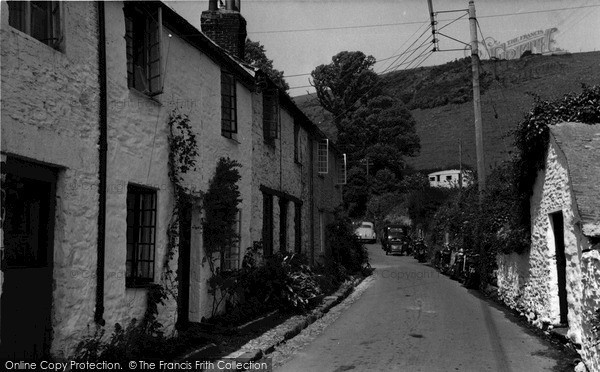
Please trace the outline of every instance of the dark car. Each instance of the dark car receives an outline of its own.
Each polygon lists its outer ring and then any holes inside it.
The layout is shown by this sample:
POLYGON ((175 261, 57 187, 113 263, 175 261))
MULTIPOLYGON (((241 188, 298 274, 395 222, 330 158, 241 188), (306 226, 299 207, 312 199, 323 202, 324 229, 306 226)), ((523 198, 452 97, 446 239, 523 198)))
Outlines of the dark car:
POLYGON ((382 249, 388 254, 408 254, 408 243, 407 227, 400 225, 388 225, 383 228, 381 242, 382 240, 382 249))

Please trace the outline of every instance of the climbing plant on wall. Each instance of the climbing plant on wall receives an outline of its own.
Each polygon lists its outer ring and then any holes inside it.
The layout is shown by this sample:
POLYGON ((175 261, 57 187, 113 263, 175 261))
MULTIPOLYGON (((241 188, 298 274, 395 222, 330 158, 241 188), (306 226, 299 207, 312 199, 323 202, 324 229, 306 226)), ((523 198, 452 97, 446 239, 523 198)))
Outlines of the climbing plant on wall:
POLYGON ((211 277, 208 283, 213 299, 212 315, 216 315, 221 303, 231 294, 224 288, 228 288, 227 284, 232 280, 225 275, 220 275, 220 268, 215 265, 215 253, 219 253, 217 259, 223 259, 225 253, 233 248, 240 241, 236 225, 238 213, 238 205, 241 201, 239 188, 237 184, 241 177, 238 169, 242 164, 228 158, 220 158, 217 164, 213 178, 210 180, 208 189, 204 197, 203 204, 205 215, 203 226, 204 249, 211 273, 211 277))
POLYGON ((557 100, 544 100, 535 94, 533 107, 524 117, 515 131, 515 145, 518 151, 515 161, 515 177, 517 189, 521 198, 520 208, 521 224, 525 230, 529 230, 530 221, 529 206, 529 199, 533 191, 533 187, 538 171, 543 169, 549 141, 549 126, 564 122, 574 122, 590 124, 600 123, 600 85, 590 87, 583 85, 581 93, 570 93, 557 100))
POLYGON ((177 285, 174 270, 170 267, 170 263, 179 249, 179 230, 181 218, 185 218, 182 212, 185 207, 189 206, 190 200, 194 197, 194 193, 189 187, 184 184, 184 175, 190 170, 194 170, 199 152, 196 137, 192 129, 189 117, 185 114, 180 113, 176 108, 170 114, 168 122, 169 132, 168 137, 169 153, 168 157, 169 173, 169 177, 174 189, 174 205, 171 217, 167 229, 167 251, 163 265, 162 280, 164 290, 177 299, 177 285))

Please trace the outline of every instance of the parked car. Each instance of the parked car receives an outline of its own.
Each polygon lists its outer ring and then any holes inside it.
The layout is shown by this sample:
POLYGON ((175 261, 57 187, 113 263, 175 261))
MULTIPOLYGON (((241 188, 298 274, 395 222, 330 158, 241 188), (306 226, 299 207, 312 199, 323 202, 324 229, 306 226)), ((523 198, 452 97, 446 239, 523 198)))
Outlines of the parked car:
POLYGON ((383 230, 381 239, 382 245, 382 249, 388 254, 408 254, 409 250, 409 241, 407 233, 407 227, 400 225, 386 225, 383 230))
POLYGON ((355 231, 355 235, 362 241, 366 241, 370 243, 375 243, 377 238, 376 235, 373 223, 369 222, 361 222, 359 226, 355 231))

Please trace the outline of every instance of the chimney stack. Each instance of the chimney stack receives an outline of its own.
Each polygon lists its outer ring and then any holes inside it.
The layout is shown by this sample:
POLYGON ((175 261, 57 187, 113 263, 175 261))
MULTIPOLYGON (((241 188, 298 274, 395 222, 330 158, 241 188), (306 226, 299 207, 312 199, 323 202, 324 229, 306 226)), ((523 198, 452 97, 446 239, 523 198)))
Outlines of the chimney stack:
POLYGON ((231 54, 241 60, 244 60, 244 48, 247 35, 246 25, 246 21, 239 11, 240 7, 240 0, 226 0, 226 9, 217 9, 217 0, 209 0, 209 9, 201 13, 201 31, 208 37, 231 54))

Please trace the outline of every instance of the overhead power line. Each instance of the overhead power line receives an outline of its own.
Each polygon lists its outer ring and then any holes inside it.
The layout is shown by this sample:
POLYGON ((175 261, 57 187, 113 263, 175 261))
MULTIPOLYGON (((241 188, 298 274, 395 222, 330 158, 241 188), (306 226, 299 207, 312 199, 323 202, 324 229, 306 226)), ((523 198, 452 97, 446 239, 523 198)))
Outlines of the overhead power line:
MULTIPOLYGON (((423 22, 412 21, 410 22, 389 23, 379 24, 362 25, 350 26, 328 27, 299 29, 279 30, 251 31, 246 32, 249 34, 263 34, 280 33, 303 32, 326 31, 334 30, 355 29, 367 28, 388 27, 406 25, 419 24, 423 22)), ((595 4, 593 5, 587 5, 571 7, 567 7, 543 10, 538 10, 519 12, 497 14, 483 15, 477 17, 479 18, 491 18, 523 15, 543 13, 589 8, 600 7, 600 4, 595 4)), ((454 21, 457 19, 441 19, 437 22, 454 21)))
POLYGON ((257 31, 248 31, 248 34, 261 34, 278 33, 301 32, 326 31, 334 30, 353 29, 367 28, 386 27, 405 25, 419 24, 422 22, 414 21, 409 22, 392 23, 380 24, 363 25, 351 26, 328 27, 305 29, 277 30, 257 31))

